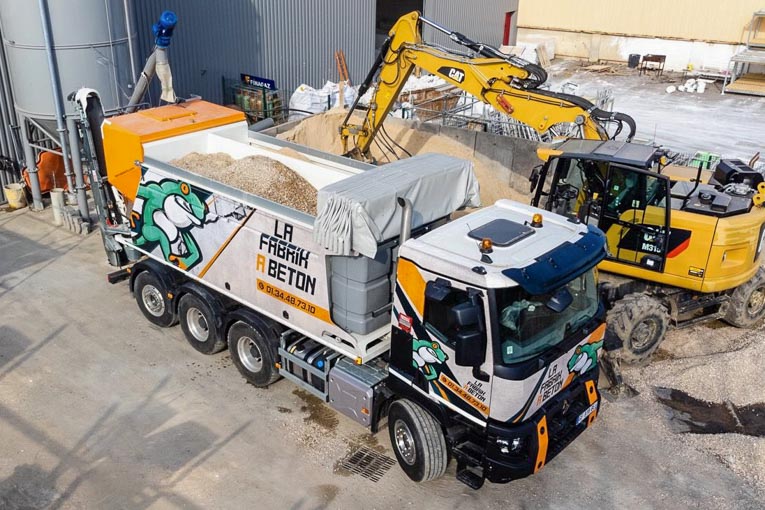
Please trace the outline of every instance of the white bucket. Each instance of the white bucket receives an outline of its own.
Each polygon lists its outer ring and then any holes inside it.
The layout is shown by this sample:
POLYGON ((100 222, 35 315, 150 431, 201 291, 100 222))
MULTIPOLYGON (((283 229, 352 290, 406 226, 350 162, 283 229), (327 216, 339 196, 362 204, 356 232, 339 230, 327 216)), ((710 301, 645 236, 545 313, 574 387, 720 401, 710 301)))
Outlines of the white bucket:
POLYGON ((4 193, 9 205, 10 209, 20 209, 26 206, 27 203, 24 185, 17 183, 12 183, 4 186, 4 193))

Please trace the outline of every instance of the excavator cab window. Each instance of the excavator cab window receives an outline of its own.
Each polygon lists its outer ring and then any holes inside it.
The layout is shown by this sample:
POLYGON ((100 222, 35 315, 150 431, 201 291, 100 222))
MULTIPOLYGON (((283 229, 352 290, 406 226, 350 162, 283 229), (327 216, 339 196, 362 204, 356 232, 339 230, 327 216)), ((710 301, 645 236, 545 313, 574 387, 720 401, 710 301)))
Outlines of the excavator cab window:
POLYGON ((659 272, 663 271, 667 250, 669 234, 670 205, 667 199, 669 188, 669 179, 665 176, 635 168, 611 163, 609 167, 603 196, 599 208, 598 226, 606 235, 611 260, 637 265, 659 272))
POLYGON ((547 182, 539 182, 537 189, 537 196, 534 200, 538 203, 542 195, 548 196, 545 208, 562 215, 572 217, 576 217, 583 222, 597 226, 599 197, 603 195, 607 170, 607 163, 581 158, 556 158, 551 160, 543 170, 540 180, 545 178, 552 170, 552 178, 547 182))

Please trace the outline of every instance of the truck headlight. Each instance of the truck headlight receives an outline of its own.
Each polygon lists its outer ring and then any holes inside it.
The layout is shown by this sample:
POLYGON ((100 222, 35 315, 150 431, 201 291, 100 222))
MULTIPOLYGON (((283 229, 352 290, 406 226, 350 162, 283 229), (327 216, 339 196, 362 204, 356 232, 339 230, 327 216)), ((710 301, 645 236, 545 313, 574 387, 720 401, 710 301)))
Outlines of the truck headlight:
POLYGON ((509 439, 497 438, 496 442, 502 454, 516 454, 522 451, 524 445, 524 441, 521 437, 517 437, 510 440, 509 439))

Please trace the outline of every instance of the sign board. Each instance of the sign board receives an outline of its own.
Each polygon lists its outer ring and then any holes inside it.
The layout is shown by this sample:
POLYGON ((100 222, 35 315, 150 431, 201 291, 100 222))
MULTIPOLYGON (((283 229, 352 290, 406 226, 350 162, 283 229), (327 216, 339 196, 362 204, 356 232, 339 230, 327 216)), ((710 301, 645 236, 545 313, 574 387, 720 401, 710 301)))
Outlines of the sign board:
POLYGON ((252 75, 241 73, 240 76, 242 83, 253 86, 260 87, 264 88, 268 90, 277 90, 275 81, 271 80, 272 79, 263 78, 252 75))

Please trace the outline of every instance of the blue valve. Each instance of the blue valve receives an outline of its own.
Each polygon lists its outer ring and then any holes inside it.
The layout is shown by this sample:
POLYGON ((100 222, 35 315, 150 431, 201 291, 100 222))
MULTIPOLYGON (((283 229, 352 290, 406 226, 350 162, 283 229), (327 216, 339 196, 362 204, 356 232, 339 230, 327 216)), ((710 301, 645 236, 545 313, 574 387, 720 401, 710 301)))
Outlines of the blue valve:
POLYGON ((163 12, 160 16, 159 20, 154 24, 152 28, 155 39, 156 47, 165 48, 169 46, 173 32, 178 20, 177 15, 172 11, 167 10, 163 12))

